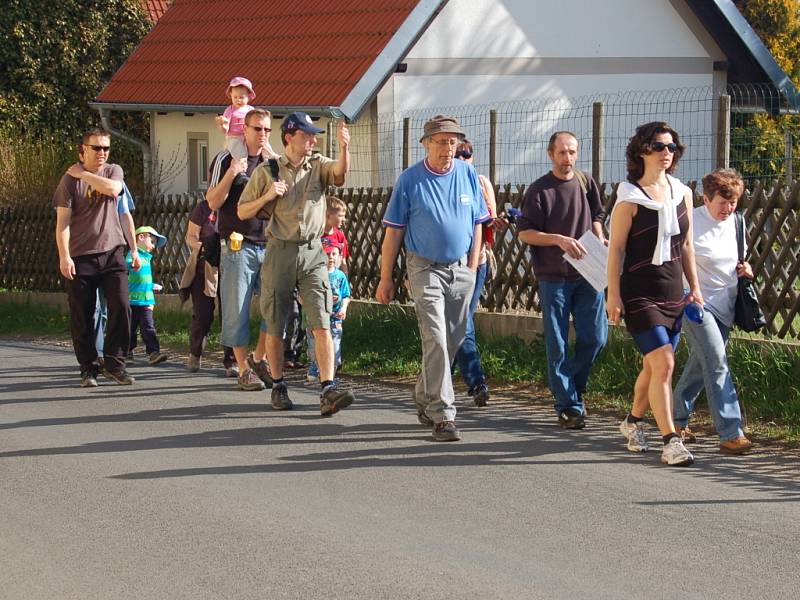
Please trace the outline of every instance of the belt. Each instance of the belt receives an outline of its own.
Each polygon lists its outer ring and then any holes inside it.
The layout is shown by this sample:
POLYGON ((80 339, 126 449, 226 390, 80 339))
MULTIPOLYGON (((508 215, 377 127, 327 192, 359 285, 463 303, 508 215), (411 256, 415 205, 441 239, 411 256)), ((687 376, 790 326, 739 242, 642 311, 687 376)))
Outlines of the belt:
POLYGON ((427 262, 432 266, 443 267, 468 266, 468 255, 465 255, 456 260, 452 262, 440 262, 431 260, 421 255, 412 252, 413 255, 427 262))
POLYGON ((316 238, 309 240, 301 240, 297 241, 285 240, 281 240, 276 238, 270 237, 268 243, 282 248, 301 247, 306 247, 310 249, 322 246, 321 238, 316 238))
MULTIPOLYGON (((262 249, 266 247, 266 242, 256 242, 245 238, 242 243, 257 247, 262 249)), ((228 239, 224 237, 220 237, 220 244, 225 247, 228 243, 228 239)))

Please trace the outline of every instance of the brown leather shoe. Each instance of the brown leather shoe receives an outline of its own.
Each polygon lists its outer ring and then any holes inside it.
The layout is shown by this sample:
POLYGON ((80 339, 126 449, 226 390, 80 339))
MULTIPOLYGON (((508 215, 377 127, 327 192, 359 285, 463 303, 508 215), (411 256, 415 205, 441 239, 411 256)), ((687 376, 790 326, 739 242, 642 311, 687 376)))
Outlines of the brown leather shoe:
POLYGON ((751 449, 755 444, 743 436, 735 439, 722 441, 720 444, 720 451, 726 454, 731 454, 736 455, 745 453, 751 449))
POLYGON ((695 443, 697 440, 696 434, 687 426, 684 428, 678 428, 677 432, 680 437, 684 443, 695 443))

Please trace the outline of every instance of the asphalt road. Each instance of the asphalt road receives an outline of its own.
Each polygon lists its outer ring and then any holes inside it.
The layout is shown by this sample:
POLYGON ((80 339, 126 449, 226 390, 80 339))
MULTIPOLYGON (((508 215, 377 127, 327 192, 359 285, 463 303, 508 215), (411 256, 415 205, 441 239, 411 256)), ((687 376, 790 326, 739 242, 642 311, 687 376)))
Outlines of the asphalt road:
POLYGON ((289 386, 297 410, 280 413, 269 409, 266 394, 238 392, 216 367, 191 375, 176 361, 153 367, 133 366, 136 384, 125 388, 102 379, 99 389, 81 389, 71 348, 0 340, 0 598, 17 600, 54 599, 209 599, 666 598, 797 598, 800 593, 800 471, 797 460, 763 450, 749 457, 724 457, 710 439, 694 447, 697 463, 691 468, 668 468, 659 464, 659 451, 637 456, 626 451, 612 418, 590 415, 589 428, 580 432, 560 431, 550 410, 518 400, 499 401, 480 411, 461 401, 459 419, 464 441, 447 444, 431 442, 430 431, 417 424, 407 389, 357 381, 357 404, 328 420, 319 418, 317 392, 298 378, 289 386))

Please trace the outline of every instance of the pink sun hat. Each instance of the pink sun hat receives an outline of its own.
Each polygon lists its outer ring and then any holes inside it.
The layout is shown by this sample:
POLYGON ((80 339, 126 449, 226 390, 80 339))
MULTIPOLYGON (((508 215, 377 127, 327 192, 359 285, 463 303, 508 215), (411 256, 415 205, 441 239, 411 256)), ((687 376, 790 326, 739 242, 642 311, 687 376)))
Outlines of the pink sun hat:
POLYGON ((250 93, 250 99, 251 101, 255 99, 256 95, 253 89, 252 83, 246 78, 242 77, 234 77, 229 83, 227 90, 227 93, 229 96, 231 88, 238 86, 243 86, 247 88, 250 93))

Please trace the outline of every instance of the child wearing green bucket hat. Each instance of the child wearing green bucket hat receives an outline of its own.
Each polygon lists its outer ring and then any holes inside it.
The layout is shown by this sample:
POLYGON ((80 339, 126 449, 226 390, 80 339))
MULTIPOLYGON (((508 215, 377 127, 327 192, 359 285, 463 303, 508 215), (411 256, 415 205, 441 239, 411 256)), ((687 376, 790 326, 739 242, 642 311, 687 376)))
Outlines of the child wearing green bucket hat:
POLYGON ((152 366, 167 360, 167 355, 161 351, 155 328, 153 312, 155 302, 154 287, 151 263, 153 249, 165 247, 166 237, 159 234, 153 227, 143 226, 135 230, 136 242, 141 263, 141 268, 137 271, 132 270, 132 258, 130 252, 125 259, 128 266, 128 280, 131 314, 131 325, 130 346, 128 356, 129 361, 133 361, 133 351, 137 344, 137 330, 140 330, 145 346, 148 357, 148 361, 152 366))

